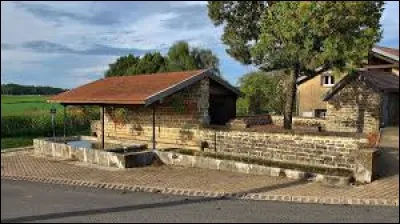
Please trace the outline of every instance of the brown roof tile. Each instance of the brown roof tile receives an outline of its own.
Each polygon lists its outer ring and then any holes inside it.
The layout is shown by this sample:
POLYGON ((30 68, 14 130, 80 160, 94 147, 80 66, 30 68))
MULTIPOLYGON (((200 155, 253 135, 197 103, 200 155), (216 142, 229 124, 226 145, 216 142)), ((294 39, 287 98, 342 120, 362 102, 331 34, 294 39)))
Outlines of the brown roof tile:
POLYGON ((126 76, 111 77, 98 80, 52 97, 48 101, 50 102, 87 104, 105 103, 126 104, 145 104, 146 99, 175 85, 202 73, 207 70, 196 70, 192 71, 175 72, 126 76))
POLYGON ((386 72, 379 70, 368 70, 366 71, 362 71, 355 73, 347 75, 340 81, 324 96, 324 102, 329 100, 348 84, 354 80, 358 77, 363 77, 365 82, 376 91, 399 92, 399 76, 398 76, 391 72, 386 72))
POLYGON ((399 56, 399 49, 384 47, 378 46, 376 46, 374 47, 382 51, 392 55, 399 56))

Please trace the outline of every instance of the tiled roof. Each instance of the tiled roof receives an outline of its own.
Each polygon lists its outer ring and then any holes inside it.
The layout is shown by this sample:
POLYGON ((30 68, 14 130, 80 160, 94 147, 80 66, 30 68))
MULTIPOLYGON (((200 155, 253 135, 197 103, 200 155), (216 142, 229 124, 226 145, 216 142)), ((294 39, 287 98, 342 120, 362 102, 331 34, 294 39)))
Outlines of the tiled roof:
POLYGON ((376 91, 399 92, 399 77, 391 72, 386 72, 379 70, 369 70, 365 71, 362 71, 348 75, 347 75, 339 82, 328 92, 324 98, 324 102, 329 100, 348 84, 354 80, 358 77, 362 77, 362 80, 366 82, 368 86, 372 88, 376 91))
POLYGON ((373 52, 388 58, 392 59, 396 61, 399 61, 399 49, 385 47, 379 46, 374 46, 372 50, 373 52))
MULTIPOLYGON (((98 80, 93 82, 76 88, 49 98, 48 102, 52 102, 68 104, 149 104, 155 101, 157 97, 164 97, 193 83, 206 76, 216 76, 209 70, 195 70, 193 71, 174 72, 164 73, 146 74, 142 75, 110 77, 98 80)), ((227 87, 235 91, 236 89, 232 87, 225 81, 221 81, 227 87)), ((214 78, 218 80, 222 78, 214 78)))
POLYGON ((399 49, 385 47, 377 46, 373 47, 377 49, 378 49, 392 55, 399 56, 399 49))

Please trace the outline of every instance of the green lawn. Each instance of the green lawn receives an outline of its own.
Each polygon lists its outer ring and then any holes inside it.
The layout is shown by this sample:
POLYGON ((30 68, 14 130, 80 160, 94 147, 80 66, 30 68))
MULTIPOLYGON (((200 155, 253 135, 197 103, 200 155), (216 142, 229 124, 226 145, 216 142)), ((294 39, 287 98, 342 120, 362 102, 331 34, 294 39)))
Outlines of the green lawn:
POLYGON ((11 148, 23 147, 32 145, 33 143, 32 139, 34 138, 32 137, 12 137, 8 138, 1 138, 1 151, 6 151, 6 149, 11 148))
POLYGON ((18 115, 41 113, 45 112, 49 113, 50 108, 54 107, 58 110, 62 110, 62 106, 59 104, 51 104, 46 102, 47 96, 27 95, 17 96, 5 95, 1 95, 1 116, 18 115))

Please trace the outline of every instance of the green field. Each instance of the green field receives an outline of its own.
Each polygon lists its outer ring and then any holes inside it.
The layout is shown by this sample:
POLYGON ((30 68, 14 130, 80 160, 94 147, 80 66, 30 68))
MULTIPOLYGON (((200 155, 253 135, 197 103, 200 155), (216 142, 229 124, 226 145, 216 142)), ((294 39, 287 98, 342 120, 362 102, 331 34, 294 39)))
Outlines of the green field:
MULTIPOLYGON (((54 106, 57 110, 55 118, 55 129, 58 136, 62 133, 64 123, 63 122, 63 107, 59 104, 52 104, 45 102, 49 96, 27 95, 20 96, 2 95, 1 98, 1 149, 2 151, 8 148, 22 147, 25 146, 32 145, 32 139, 39 137, 50 137, 52 134, 52 127, 50 110, 54 106)), ((68 112, 67 125, 68 134, 73 135, 81 134, 88 135, 90 128, 90 120, 95 119, 97 116, 98 110, 94 110, 96 113, 83 114, 68 112)))
POLYGON ((48 113, 53 106, 57 108, 57 110, 62 110, 62 106, 59 104, 51 104, 46 102, 48 96, 26 95, 19 96, 5 95, 1 95, 1 116, 29 115, 33 114, 44 113, 48 113))

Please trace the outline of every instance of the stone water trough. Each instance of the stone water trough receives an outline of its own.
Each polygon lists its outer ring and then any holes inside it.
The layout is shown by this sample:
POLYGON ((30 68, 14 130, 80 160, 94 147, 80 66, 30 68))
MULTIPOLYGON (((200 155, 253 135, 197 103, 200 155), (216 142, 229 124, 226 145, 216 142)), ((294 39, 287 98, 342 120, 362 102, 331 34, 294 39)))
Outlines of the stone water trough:
POLYGON ((122 168, 130 168, 151 165, 155 155, 152 151, 147 149, 147 144, 135 144, 123 143, 116 141, 109 141, 105 142, 105 148, 101 150, 101 144, 95 137, 83 136, 72 136, 64 139, 63 137, 34 139, 33 141, 35 154, 49 156, 59 158, 75 160, 109 167, 122 168))

